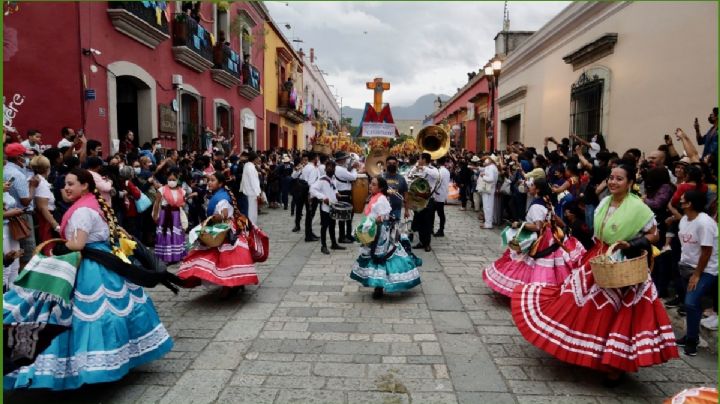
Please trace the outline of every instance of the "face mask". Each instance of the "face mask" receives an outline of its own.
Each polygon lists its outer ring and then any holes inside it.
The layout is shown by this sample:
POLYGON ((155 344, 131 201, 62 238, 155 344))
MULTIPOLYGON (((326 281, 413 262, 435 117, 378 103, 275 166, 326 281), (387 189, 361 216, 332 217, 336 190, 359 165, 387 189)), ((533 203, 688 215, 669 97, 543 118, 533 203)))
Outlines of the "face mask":
POLYGON ((393 164, 394 165, 389 165, 387 166, 387 170, 389 173, 393 173, 393 174, 397 172, 397 166, 393 164))
POLYGON ((134 167, 134 170, 135 174, 140 174, 141 172, 141 168, 139 167, 134 167))
POLYGON ((580 163, 577 164, 577 169, 580 170, 582 170, 582 164, 580 163))
POLYGON ((599 167, 600 165, 600 164, 599 160, 595 159, 593 162, 594 166, 599 167))
POLYGON ((167 183, 170 188, 174 188, 177 187, 177 181, 175 180, 169 180, 167 183))

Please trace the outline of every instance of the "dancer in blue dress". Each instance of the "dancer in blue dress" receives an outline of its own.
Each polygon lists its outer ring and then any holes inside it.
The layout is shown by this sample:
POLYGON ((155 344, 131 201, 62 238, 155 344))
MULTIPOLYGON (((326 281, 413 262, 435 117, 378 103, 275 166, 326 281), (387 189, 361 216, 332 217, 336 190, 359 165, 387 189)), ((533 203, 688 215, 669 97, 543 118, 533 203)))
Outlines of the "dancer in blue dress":
POLYGON ((370 188, 370 196, 369 201, 364 210, 364 217, 357 231, 367 233, 374 222, 377 229, 375 239, 366 245, 361 245, 360 254, 354 265, 350 277, 365 286, 374 288, 373 299, 379 299, 385 291, 394 292, 409 290, 421 283, 418 267, 422 266, 422 260, 412 253, 409 241, 406 236, 400 235, 397 221, 391 215, 391 206, 387 198, 388 186, 387 181, 381 177, 371 179, 370 188))
MULTIPOLYGON (((76 389, 85 384, 103 383, 119 380, 133 368, 161 357, 172 348, 172 340, 161 322, 149 296, 145 294, 144 290, 96 261, 83 257, 78 268, 73 291, 69 303, 46 294, 14 285, 4 294, 3 311, 5 328, 15 331, 10 333, 16 338, 29 334, 17 331, 24 329, 60 329, 46 348, 37 354, 32 352, 36 347, 33 337, 15 341, 16 345, 26 343, 26 347, 16 346, 17 350, 32 355, 34 362, 16 369, 4 376, 4 389, 39 388, 58 390, 76 389)), ((87 170, 75 169, 66 176, 64 194, 73 204, 63 217, 61 224, 61 233, 67 241, 65 247, 72 252, 90 249, 110 252, 120 235, 112 210, 98 193, 92 176, 87 170)))

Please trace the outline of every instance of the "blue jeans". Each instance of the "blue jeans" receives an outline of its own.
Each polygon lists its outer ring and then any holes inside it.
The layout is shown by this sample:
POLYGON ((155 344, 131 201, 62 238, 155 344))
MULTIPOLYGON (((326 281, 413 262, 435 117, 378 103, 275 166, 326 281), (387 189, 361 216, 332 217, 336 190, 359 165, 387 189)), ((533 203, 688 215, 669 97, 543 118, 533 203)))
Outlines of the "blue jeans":
POLYGON ((594 222, 594 215, 596 207, 595 205, 587 204, 585 206, 585 222, 589 229, 591 233, 593 232, 594 222))
MULTIPOLYGON (((687 331, 686 336, 688 340, 697 341, 699 337, 699 330, 702 313, 701 299, 715 284, 717 277, 713 275, 705 273, 702 273, 694 290, 686 292, 684 304, 687 314, 686 322, 687 326, 687 331)), ((685 280, 685 285, 687 289, 688 280, 685 280)))

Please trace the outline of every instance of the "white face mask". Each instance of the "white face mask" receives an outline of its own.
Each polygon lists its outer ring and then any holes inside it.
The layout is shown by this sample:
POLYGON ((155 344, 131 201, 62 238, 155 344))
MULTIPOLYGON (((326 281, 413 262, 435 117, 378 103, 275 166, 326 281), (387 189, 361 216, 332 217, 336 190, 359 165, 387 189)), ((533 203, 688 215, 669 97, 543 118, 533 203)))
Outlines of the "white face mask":
POLYGON ((134 170, 135 174, 140 174, 141 172, 141 168, 139 167, 134 167, 134 170))
POLYGON ((168 182, 167 183, 170 188, 174 188, 177 187, 177 181, 175 180, 168 180, 168 182))
POLYGON ((599 167, 600 165, 600 164, 599 160, 595 159, 593 162, 594 166, 599 167))

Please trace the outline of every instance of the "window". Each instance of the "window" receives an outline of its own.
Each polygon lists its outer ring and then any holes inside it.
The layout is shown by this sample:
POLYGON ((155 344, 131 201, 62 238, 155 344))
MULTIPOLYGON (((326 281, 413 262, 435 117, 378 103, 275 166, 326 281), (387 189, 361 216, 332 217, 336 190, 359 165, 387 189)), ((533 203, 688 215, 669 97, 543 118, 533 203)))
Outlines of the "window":
POLYGON ((251 56, 252 36, 250 29, 247 25, 243 25, 241 31, 241 35, 240 39, 241 47, 243 58, 251 56))
POLYGON ((215 35, 218 40, 221 36, 222 31, 225 41, 229 42, 228 34, 229 30, 229 18, 228 14, 226 10, 221 9, 215 5, 215 35))
POLYGON ((587 141, 593 136, 601 133, 602 129, 602 119, 603 115, 602 108, 604 80, 597 75, 589 76, 587 72, 582 74, 577 81, 571 86, 570 131, 587 141))

